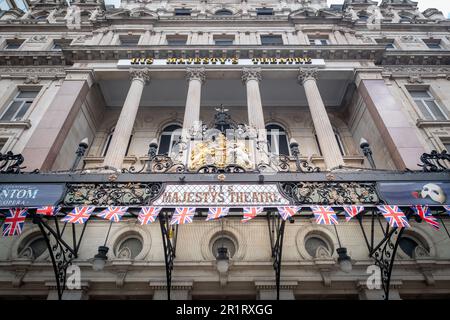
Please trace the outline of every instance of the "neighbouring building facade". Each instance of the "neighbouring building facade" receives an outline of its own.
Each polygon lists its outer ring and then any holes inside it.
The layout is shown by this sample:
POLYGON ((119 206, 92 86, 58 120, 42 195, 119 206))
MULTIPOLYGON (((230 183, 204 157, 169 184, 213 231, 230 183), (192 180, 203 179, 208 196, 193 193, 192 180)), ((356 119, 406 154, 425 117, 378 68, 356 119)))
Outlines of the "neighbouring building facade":
POLYGON ((450 84, 450 22, 436 8, 419 12, 416 2, 405 0, 346 0, 343 5, 328 6, 324 0, 273 0, 173 1, 123 0, 117 9, 96 0, 3 0, 0 16, 0 221, 6 229, 9 208, 24 207, 29 211, 20 235, 0 237, 0 299, 168 299, 242 299, 386 299, 448 299, 450 295, 450 220, 445 206, 450 204, 450 84), (377 205, 398 205, 409 219, 410 228, 390 228, 377 205), (61 219, 75 207, 96 207, 89 220, 82 224, 62 223, 61 219), (317 224, 312 206, 330 206, 337 214, 339 225, 317 224), (110 205, 128 207, 120 222, 110 222, 96 215, 110 205), (176 208, 196 208, 192 224, 170 224, 176 208), (138 216, 142 207, 162 209, 153 223, 142 224, 138 216), (230 208, 227 217, 205 222, 209 208, 230 208), (62 206, 56 218, 37 214, 37 206, 62 206), (281 220, 277 207, 295 206, 300 211, 290 219, 281 220), (411 205, 428 205, 434 218, 418 217, 411 205), (346 222, 344 205, 363 206, 358 215, 346 222), (253 220, 242 223, 243 210, 263 208, 253 220), (106 263, 93 269, 96 260, 104 258, 100 248, 108 248, 106 263), (351 271, 344 267, 343 259, 351 257, 351 271), (345 247, 348 255, 336 252, 345 247))

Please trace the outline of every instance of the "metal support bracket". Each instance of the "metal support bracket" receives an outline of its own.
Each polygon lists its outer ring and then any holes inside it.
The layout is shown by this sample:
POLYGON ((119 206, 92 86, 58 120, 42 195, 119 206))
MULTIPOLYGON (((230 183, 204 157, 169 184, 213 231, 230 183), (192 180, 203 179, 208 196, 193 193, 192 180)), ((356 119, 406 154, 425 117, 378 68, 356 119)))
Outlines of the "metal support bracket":
POLYGON ((281 272, 282 252, 284 235, 285 225, 285 221, 275 212, 268 211, 267 215, 267 219, 269 231, 270 240, 272 256, 273 263, 273 267, 275 271, 276 277, 276 286, 277 300, 281 299, 280 298, 280 284, 281 272))
POLYGON ((59 300, 61 300, 64 291, 66 287, 66 275, 67 269, 78 256, 78 251, 85 232, 88 221, 83 224, 81 233, 78 237, 75 224, 71 224, 71 227, 67 227, 67 223, 63 224, 62 228, 60 227, 59 222, 56 216, 48 217, 42 216, 32 212, 30 215, 34 224, 37 224, 46 243, 47 247, 52 263, 54 271, 59 300), (66 229, 72 229, 71 234, 72 232, 71 240, 67 242, 63 237, 66 229), (54 226, 49 224, 50 219, 54 221, 54 226))
POLYGON ((178 225, 172 226, 170 224, 169 214, 166 210, 165 212, 161 211, 159 214, 159 218, 160 224, 163 243, 165 263, 166 270, 167 292, 167 299, 170 300, 172 274, 174 262, 176 255, 176 247, 178 232, 178 225))
MULTIPOLYGON (((389 301, 390 282, 393 268, 399 243, 405 228, 390 228, 388 221, 385 228, 380 219, 380 214, 376 209, 372 209, 370 215, 371 219, 370 230, 370 238, 365 229, 362 222, 364 213, 360 213, 357 217, 369 252, 369 256, 375 260, 375 265, 380 268, 382 286, 384 293, 384 299, 389 301), (377 224, 383 230, 383 237, 375 246, 375 230, 377 224)), ((404 210, 408 219, 409 219, 413 212, 409 208, 404 210)))

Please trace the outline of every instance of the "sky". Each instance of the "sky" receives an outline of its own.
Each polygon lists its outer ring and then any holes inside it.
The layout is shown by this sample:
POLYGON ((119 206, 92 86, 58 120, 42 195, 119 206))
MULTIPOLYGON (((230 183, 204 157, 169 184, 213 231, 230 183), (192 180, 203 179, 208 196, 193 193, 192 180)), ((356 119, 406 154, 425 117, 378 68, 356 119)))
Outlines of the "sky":
MULTIPOLYGON (((422 12, 428 8, 436 8, 440 10, 444 13, 444 15, 450 18, 450 1, 448 0, 418 0, 419 6, 419 8, 422 12)), ((113 4, 117 7, 119 6, 120 2, 120 0, 105 0, 106 5, 107 4, 113 4)), ((329 5, 332 4, 342 4, 344 0, 327 0, 329 5)))
MULTIPOLYGON (((436 8, 443 12, 445 17, 446 15, 449 19, 450 17, 450 1, 448 0, 416 0, 414 1, 418 2, 419 8, 422 12, 429 8, 436 8)), ((345 1, 343 0, 327 0, 328 4, 341 4, 345 1)), ((380 2, 382 1, 377 1, 380 2)))

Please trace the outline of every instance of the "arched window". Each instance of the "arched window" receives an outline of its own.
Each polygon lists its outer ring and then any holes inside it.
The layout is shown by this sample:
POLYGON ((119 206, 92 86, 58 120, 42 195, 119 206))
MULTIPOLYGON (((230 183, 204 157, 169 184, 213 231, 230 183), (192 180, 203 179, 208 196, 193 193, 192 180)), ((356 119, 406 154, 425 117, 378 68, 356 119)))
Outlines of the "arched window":
POLYGON ((225 9, 221 9, 217 11, 216 10, 215 15, 230 15, 234 14, 229 10, 225 9))
MULTIPOLYGON (((345 156, 345 150, 344 145, 340 136, 339 132, 335 129, 333 128, 334 133, 340 152, 342 156, 345 156)), ((315 134, 315 138, 318 148, 320 156, 321 155, 323 155, 317 135, 318 134, 315 134)))
POLYGON ((288 138, 285 129, 279 125, 275 124, 271 124, 266 126, 267 134, 267 139, 269 147, 269 152, 280 155, 285 155, 289 156, 290 155, 288 138))
POLYGON ((159 143, 159 147, 158 154, 164 154, 169 155, 171 154, 173 150, 172 149, 181 136, 181 126, 177 125, 170 125, 166 127, 165 127, 161 134, 159 143))
MULTIPOLYGON (((102 153, 102 157, 105 157, 108 151, 110 144, 112 140, 113 135, 115 128, 112 128, 109 133, 105 142, 102 153)), ((129 155, 128 154, 131 143, 133 136, 134 135, 130 135, 130 136, 127 147, 125 156, 129 155)))

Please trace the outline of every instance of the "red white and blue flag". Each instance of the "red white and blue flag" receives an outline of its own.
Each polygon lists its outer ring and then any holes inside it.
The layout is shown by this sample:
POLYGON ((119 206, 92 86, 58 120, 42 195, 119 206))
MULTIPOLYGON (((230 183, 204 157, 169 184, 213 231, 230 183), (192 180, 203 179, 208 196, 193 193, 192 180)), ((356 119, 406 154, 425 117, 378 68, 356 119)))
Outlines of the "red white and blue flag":
POLYGON ((414 212, 423 220, 432 226, 434 229, 439 230, 440 226, 436 218, 433 217, 430 210, 428 206, 417 205, 413 207, 414 212))
POLYGON ((22 232, 26 217, 28 213, 27 209, 17 208, 12 208, 14 209, 9 209, 6 215, 4 222, 2 226, 2 236, 11 236, 20 235, 22 232))
POLYGON ((381 212, 385 218, 389 223, 390 226, 399 228, 410 227, 408 220, 404 213, 400 210, 398 206, 384 205, 380 206, 376 206, 381 212))
POLYGON ((450 205, 445 205, 443 206, 445 210, 446 210, 449 215, 450 215, 450 205))
POLYGON ((242 222, 246 222, 253 219, 254 218, 263 211, 263 207, 244 207, 243 210, 244 215, 242 220, 240 221, 242 222))
POLYGON ((60 208, 59 207, 51 206, 43 206, 45 207, 40 207, 36 209, 36 214, 48 216, 53 216, 57 214, 60 210, 60 208))
POLYGON ((336 215, 332 207, 330 206, 312 206, 310 207, 316 219, 316 223, 319 224, 329 225, 338 224, 337 216, 336 215))
POLYGON ((111 221, 118 222, 122 219, 122 217, 126 212, 127 214, 128 207, 118 207, 114 206, 112 207, 108 207, 104 210, 97 214, 97 216, 111 221))
POLYGON ((214 208, 209 208, 208 215, 206 219, 206 221, 208 221, 218 219, 228 215, 229 211, 229 208, 223 207, 212 207, 214 208))
POLYGON ((150 206, 152 207, 142 207, 140 212, 138 216, 138 220, 141 224, 142 225, 146 225, 155 221, 158 215, 162 208, 160 207, 156 207, 150 206))
POLYGON ((175 213, 174 213, 170 222, 171 225, 178 224, 185 224, 192 223, 196 208, 194 207, 178 207, 175 209, 175 213))
POLYGON ((283 220, 287 220, 296 214, 300 208, 298 207, 287 206, 283 207, 277 207, 279 213, 283 220))
POLYGON ((88 220, 95 209, 95 207, 93 206, 88 206, 86 207, 76 207, 69 213, 63 218, 60 220, 63 222, 67 222, 77 224, 83 224, 88 220))
POLYGON ((343 206, 343 208, 345 212, 345 217, 347 222, 364 210, 364 207, 362 206, 358 206, 353 205, 349 206, 343 206))

